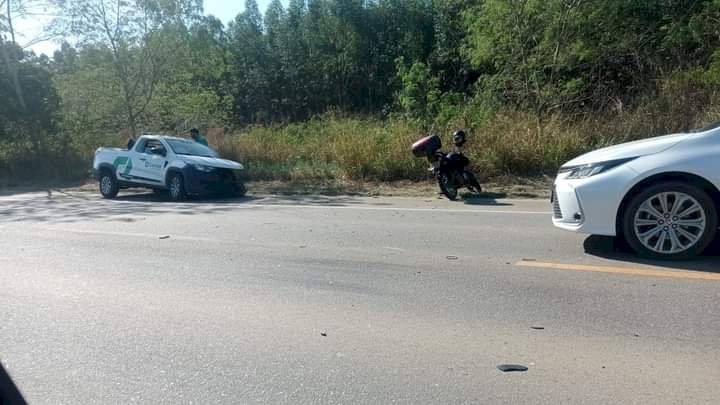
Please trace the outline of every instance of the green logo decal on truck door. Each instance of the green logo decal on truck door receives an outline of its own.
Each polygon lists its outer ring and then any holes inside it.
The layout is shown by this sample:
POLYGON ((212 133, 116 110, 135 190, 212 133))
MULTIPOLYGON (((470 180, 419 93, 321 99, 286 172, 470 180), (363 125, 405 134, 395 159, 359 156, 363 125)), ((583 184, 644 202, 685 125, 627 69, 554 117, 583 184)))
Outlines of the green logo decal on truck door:
POLYGON ((133 166, 132 163, 132 159, 126 156, 118 156, 120 157, 116 157, 113 163, 113 167, 117 173, 119 166, 125 165, 125 166, 124 170, 121 175, 123 176, 130 177, 130 172, 133 166))

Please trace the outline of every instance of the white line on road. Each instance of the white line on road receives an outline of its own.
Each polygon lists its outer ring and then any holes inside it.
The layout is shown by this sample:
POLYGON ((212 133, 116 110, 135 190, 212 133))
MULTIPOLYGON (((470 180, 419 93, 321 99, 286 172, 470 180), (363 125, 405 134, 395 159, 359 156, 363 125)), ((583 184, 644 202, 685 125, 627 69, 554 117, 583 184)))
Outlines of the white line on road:
POLYGON ((275 204, 248 204, 243 206, 260 208, 269 207, 308 209, 338 209, 357 210, 380 211, 394 211, 417 212, 431 212, 454 213, 486 213, 509 214, 538 215, 551 215, 551 211, 534 211, 512 210, 492 210, 470 209, 425 208, 391 207, 353 206, 321 205, 297 205, 275 204))

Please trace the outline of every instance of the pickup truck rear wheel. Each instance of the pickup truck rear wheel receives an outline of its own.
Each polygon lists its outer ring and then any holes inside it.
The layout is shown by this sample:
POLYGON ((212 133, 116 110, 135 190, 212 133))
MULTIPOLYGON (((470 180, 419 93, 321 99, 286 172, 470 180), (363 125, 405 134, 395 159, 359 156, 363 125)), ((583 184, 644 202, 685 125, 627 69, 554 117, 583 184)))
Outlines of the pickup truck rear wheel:
POLYGON ((178 173, 172 173, 169 179, 168 186, 168 193, 171 200, 176 201, 180 201, 186 199, 186 193, 183 176, 178 173))
POLYGON ((99 187, 101 195, 105 198, 110 199, 116 197, 118 193, 119 189, 119 185, 114 175, 109 170, 105 170, 100 174, 99 181, 99 187))

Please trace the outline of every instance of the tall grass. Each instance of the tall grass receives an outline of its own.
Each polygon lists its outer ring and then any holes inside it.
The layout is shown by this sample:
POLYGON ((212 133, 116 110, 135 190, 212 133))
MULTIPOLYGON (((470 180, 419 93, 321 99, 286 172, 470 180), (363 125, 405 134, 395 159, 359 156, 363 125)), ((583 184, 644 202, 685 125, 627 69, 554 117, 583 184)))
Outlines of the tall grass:
MULTIPOLYGON (((542 117, 510 110, 502 110, 473 121, 472 117, 463 121, 470 136, 465 152, 472 161, 474 170, 484 178, 509 174, 525 176, 553 175, 559 166, 569 159, 596 148, 637 139, 685 130, 700 126, 718 117, 718 104, 706 98, 688 99, 686 89, 671 87, 649 97, 636 108, 628 110, 620 106, 602 114, 553 114, 542 117)), ((345 118, 331 115, 303 123, 251 128, 228 136, 221 148, 222 154, 246 163, 248 167, 247 178, 258 180, 288 180, 321 181, 333 179, 387 181, 400 180, 418 180, 427 178, 427 162, 412 155, 410 149, 412 143, 426 134, 419 123, 402 119, 377 120, 373 119, 345 118)), ((441 134, 445 150, 452 148, 450 128, 441 134)))
MULTIPOLYGON (((691 76, 679 75, 660 82, 655 90, 629 107, 619 103, 602 113, 565 114, 557 113, 538 116, 510 109, 490 110, 471 105, 464 108, 450 106, 444 113, 444 130, 439 132, 442 137, 445 150, 451 149, 451 133, 453 128, 465 128, 470 136, 465 152, 473 163, 473 169, 483 178, 507 175, 531 176, 552 175, 562 163, 592 149, 627 141, 697 128, 720 118, 720 97, 714 87, 701 85, 691 76)), ((413 157, 410 145, 428 132, 421 122, 396 117, 384 119, 342 117, 336 114, 329 114, 302 123, 252 127, 221 137, 209 137, 223 156, 241 161, 247 165, 247 179, 326 183, 338 180, 371 181, 421 180, 428 178, 427 161, 413 157)), ((125 139, 110 136, 85 138, 73 136, 68 143, 62 140, 48 141, 40 152, 33 152, 28 144, 0 143, 0 185, 21 184, 27 180, 66 180, 85 177, 90 169, 95 147, 124 144, 125 139)))
POLYGON ((409 147, 421 134, 419 127, 407 121, 392 120, 382 121, 371 119, 343 118, 328 116, 301 123, 282 126, 256 127, 228 136, 220 149, 221 154, 242 161, 248 166, 248 178, 260 180, 319 180, 342 179, 387 181, 401 179, 421 179, 426 163, 411 154, 409 147))

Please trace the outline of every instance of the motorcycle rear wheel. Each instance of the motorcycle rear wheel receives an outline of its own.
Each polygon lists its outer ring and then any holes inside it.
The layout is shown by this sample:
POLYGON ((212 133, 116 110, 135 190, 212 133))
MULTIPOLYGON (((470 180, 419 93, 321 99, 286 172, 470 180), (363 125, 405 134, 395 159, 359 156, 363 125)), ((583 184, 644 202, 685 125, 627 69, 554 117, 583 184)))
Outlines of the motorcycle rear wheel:
POLYGON ((478 194, 482 192, 482 188, 478 181, 476 177, 472 172, 468 171, 466 171, 467 185, 470 190, 475 193, 478 194))

